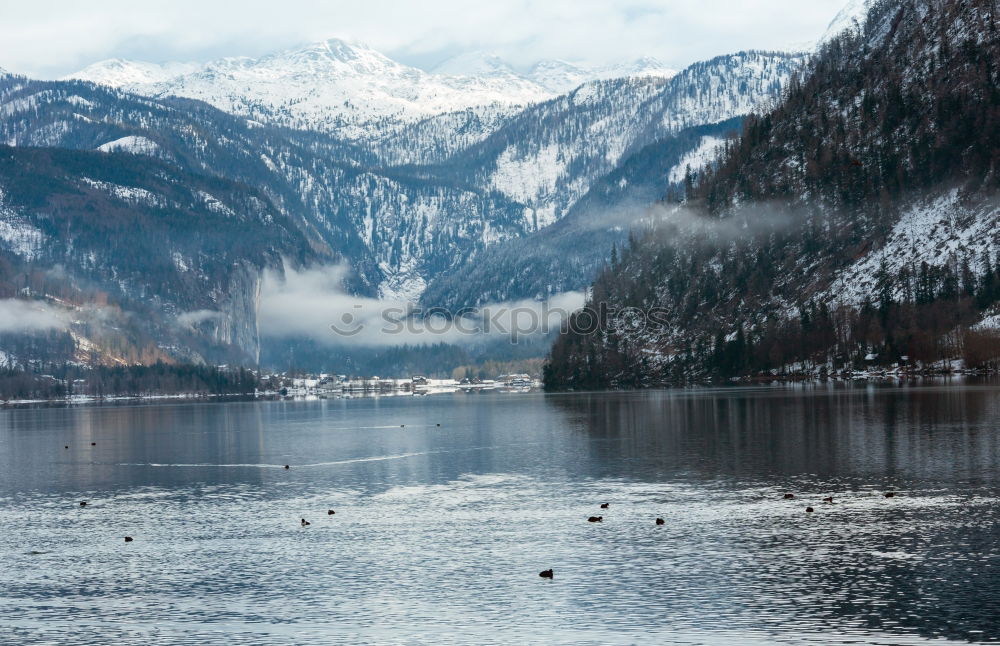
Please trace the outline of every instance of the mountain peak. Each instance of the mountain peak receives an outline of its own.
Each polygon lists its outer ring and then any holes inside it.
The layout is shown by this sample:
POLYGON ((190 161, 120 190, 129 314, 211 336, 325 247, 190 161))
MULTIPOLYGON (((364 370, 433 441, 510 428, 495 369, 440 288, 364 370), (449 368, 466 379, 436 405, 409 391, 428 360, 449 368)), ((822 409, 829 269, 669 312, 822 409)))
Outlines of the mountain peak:
POLYGON ((874 0, 848 0, 847 4, 841 9, 828 26, 825 32, 816 43, 816 46, 820 46, 849 29, 856 30, 862 26, 868 11, 874 3, 874 0))
POLYGON ((536 62, 528 72, 528 78, 543 87, 557 94, 567 93, 594 78, 593 71, 566 61, 558 59, 549 59, 536 62))
POLYGON ((613 78, 646 77, 654 77, 671 78, 677 74, 677 70, 671 68, 657 58, 649 56, 645 56, 634 60, 600 68, 597 72, 599 78, 609 79, 613 78))
POLYGON ((94 63, 74 74, 66 76, 61 80, 83 80, 115 87, 131 86, 135 85, 161 83, 178 76, 196 71, 200 66, 194 63, 173 63, 159 64, 140 61, 134 61, 118 58, 113 58, 94 63))
POLYGON ((301 55, 313 55, 329 59, 348 62, 356 60, 368 53, 377 53, 365 44, 358 42, 353 42, 338 38, 330 38, 324 40, 303 45, 277 53, 276 56, 301 55))
POLYGON ((479 51, 473 51, 457 55, 446 60, 431 70, 433 74, 452 76, 469 76, 476 77, 483 76, 516 75, 514 69, 507 63, 494 53, 479 51))

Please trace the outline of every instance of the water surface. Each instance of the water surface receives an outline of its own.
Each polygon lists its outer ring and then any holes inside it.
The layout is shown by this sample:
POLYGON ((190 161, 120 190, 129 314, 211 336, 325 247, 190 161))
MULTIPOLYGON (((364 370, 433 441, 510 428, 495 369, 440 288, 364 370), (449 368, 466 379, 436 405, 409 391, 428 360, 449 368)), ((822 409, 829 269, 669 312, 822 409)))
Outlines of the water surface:
POLYGON ((0 410, 0 643, 7 644, 606 644, 898 644, 1000 640, 1000 389, 990 383, 940 386, 823 386, 574 395, 449 395, 411 398, 0 410), (552 582, 537 576, 546 567, 556 570, 552 582))

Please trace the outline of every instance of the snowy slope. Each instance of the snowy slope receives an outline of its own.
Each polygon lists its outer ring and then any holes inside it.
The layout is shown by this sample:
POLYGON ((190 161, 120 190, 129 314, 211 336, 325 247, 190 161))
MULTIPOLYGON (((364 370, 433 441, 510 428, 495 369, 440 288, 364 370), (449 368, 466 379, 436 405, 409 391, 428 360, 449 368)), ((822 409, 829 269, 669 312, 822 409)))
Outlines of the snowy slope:
MULTIPOLYGON (((962 258, 971 257, 970 269, 980 275, 985 269, 984 258, 994 259, 1000 251, 1000 207, 994 199, 965 199, 956 188, 931 198, 926 198, 911 205, 903 211, 881 247, 863 256, 839 273, 826 295, 832 303, 858 306, 878 292, 879 287, 877 278, 882 269, 896 276, 905 267, 916 269, 923 263, 938 267, 956 264, 962 258)), ((901 298, 902 293, 895 293, 894 297, 901 298)))
POLYGON ((678 184, 683 182, 688 172, 694 173, 705 167, 720 155, 726 140, 720 137, 710 136, 704 136, 696 148, 688 152, 669 172, 668 179, 670 183, 678 184))

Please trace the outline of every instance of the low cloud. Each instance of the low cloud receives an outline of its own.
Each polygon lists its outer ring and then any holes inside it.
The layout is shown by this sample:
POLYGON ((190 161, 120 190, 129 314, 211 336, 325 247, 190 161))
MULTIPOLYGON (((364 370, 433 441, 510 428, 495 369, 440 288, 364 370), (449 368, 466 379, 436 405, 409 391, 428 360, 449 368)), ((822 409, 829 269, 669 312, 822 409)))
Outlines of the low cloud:
POLYGON ((223 317, 223 313, 216 311, 203 309, 194 311, 181 313, 177 318, 178 324, 184 327, 193 328, 202 323, 209 321, 218 321, 223 317))
POLYGON ((55 308, 41 301, 36 301, 20 299, 0 299, 0 333, 19 333, 57 329, 65 329, 67 325, 65 312, 55 308))
POLYGON ((667 234, 664 243, 669 243, 673 240, 684 244, 686 236, 705 236, 719 242, 725 242, 748 237, 761 233, 780 233, 804 222, 807 215, 805 210, 774 202, 763 202, 734 207, 728 211, 724 217, 711 215, 702 210, 681 204, 675 205, 658 205, 649 210, 648 224, 654 225, 661 232, 667 234))
POLYGON ((283 277, 272 271, 265 275, 259 319, 262 336, 282 338, 308 338, 330 345, 347 345, 367 347, 383 347, 407 344, 479 344, 485 341, 506 338, 514 342, 545 335, 559 329, 570 313, 582 307, 585 297, 584 292, 570 292, 557 295, 543 302, 531 300, 492 304, 452 312, 439 309, 422 309, 412 303, 355 296, 347 293, 342 286, 349 269, 341 264, 298 271, 287 269, 283 277))

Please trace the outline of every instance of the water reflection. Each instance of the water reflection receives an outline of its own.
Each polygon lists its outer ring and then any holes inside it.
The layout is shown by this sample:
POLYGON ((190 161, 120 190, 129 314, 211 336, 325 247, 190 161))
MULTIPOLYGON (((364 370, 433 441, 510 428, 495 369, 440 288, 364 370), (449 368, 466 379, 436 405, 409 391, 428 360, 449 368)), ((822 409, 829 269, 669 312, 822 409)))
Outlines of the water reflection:
POLYGON ((621 460, 629 460, 636 478, 689 476, 767 479, 805 474, 842 477, 886 486, 909 479, 933 479, 974 484, 996 484, 1000 465, 1000 436, 993 427, 1000 416, 1000 392, 990 385, 950 388, 855 387, 835 384, 790 390, 786 388, 739 389, 620 394, 612 398, 603 395, 553 396, 550 400, 597 441, 591 446, 601 460, 610 459, 605 470, 609 475, 622 468, 621 460))
POLYGON ((0 411, 0 628, 4 643, 84 643, 199 644, 221 640, 232 644, 367 643, 499 644, 542 643, 911 643, 942 638, 982 641, 1000 638, 1000 512, 996 508, 1000 390, 986 384, 957 387, 815 387, 569 395, 471 396, 24 410, 0 411), (611 504, 600 525, 585 522, 603 501, 611 504), (556 579, 543 581, 536 573, 552 566, 556 579))

